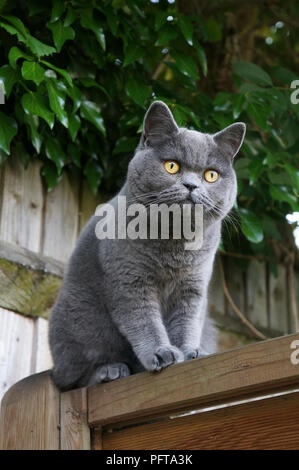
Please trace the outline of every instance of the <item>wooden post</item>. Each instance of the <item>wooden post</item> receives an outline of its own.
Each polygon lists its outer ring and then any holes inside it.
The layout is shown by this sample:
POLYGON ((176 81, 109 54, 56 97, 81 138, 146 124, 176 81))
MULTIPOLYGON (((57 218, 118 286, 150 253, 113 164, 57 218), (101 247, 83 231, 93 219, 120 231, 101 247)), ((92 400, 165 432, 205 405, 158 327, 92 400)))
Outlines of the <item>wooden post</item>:
POLYGON ((0 449, 7 450, 52 450, 59 449, 60 445, 60 420, 59 413, 60 403, 59 392, 52 382, 50 377, 49 370, 41 373, 30 376, 20 381, 10 388, 6 393, 2 401, 0 428, 0 449))
POLYGON ((87 421, 87 392, 86 388, 84 388, 62 393, 61 395, 60 420, 61 433, 60 448, 63 450, 86 450, 90 449, 90 430, 87 421))
POLYGON ((0 450, 90 450, 90 431, 87 421, 87 404, 86 389, 73 390, 69 392, 60 393, 51 380, 50 371, 47 371, 33 375, 22 380, 10 388, 3 398, 0 419, 0 450))

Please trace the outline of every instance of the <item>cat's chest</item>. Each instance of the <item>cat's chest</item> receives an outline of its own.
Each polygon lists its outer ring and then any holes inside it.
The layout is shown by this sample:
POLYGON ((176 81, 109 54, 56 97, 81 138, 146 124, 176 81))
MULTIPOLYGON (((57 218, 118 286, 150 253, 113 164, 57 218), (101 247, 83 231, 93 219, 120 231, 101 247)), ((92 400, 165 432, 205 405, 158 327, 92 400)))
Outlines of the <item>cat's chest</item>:
POLYGON ((190 256, 178 265, 166 264, 157 274, 155 279, 157 291, 162 313, 166 315, 170 312, 183 301, 187 301, 196 296, 200 297, 205 295, 208 285, 212 270, 213 260, 213 256, 198 256, 196 257, 190 256))
POLYGON ((190 268, 181 268, 179 269, 171 269, 164 271, 164 275, 159 278, 159 281, 156 286, 157 288, 158 297, 162 313, 166 315, 172 310, 175 305, 179 304, 181 299, 189 292, 200 292, 202 285, 201 277, 198 272, 190 268))

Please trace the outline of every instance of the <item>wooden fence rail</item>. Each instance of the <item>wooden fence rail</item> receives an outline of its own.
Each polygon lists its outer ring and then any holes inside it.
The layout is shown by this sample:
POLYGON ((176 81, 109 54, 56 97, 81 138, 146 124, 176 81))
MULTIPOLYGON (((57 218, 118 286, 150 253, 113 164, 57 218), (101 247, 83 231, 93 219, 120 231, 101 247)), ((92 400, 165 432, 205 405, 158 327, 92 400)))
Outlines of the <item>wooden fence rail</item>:
POLYGON ((298 425, 299 415, 299 333, 243 347, 205 358, 174 365, 157 374, 143 373, 108 383, 61 393, 54 386, 48 372, 33 375, 14 385, 5 395, 2 404, 0 427, 0 449, 115 449, 262 449, 299 449, 298 425))

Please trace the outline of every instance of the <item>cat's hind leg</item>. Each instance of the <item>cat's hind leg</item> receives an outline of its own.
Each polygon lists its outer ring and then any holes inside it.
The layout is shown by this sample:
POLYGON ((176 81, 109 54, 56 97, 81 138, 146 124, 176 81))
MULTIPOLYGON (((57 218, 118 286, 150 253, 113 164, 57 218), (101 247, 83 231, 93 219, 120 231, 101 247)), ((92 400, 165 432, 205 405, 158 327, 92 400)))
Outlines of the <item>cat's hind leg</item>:
POLYGON ((99 383, 112 381, 120 378, 125 377, 130 375, 130 370, 128 366, 124 363, 109 363, 101 365, 93 372, 88 381, 87 386, 91 386, 99 383))

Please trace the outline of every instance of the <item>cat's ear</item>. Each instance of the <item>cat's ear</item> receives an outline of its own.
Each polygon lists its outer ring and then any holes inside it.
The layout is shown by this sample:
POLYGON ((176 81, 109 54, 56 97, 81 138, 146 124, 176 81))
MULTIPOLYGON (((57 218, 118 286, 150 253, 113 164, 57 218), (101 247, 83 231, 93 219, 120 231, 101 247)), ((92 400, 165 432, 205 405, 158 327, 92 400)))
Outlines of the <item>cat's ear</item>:
POLYGON ((237 122, 227 127, 221 131, 213 135, 213 138, 216 144, 220 147, 222 151, 232 159, 233 159, 238 152, 243 142, 246 131, 246 125, 241 122, 237 122))
POLYGON ((143 134, 142 133, 143 142, 150 145, 158 142, 179 132, 179 129, 168 106, 164 102, 160 101, 154 101, 150 106, 146 114, 144 119, 143 134))

